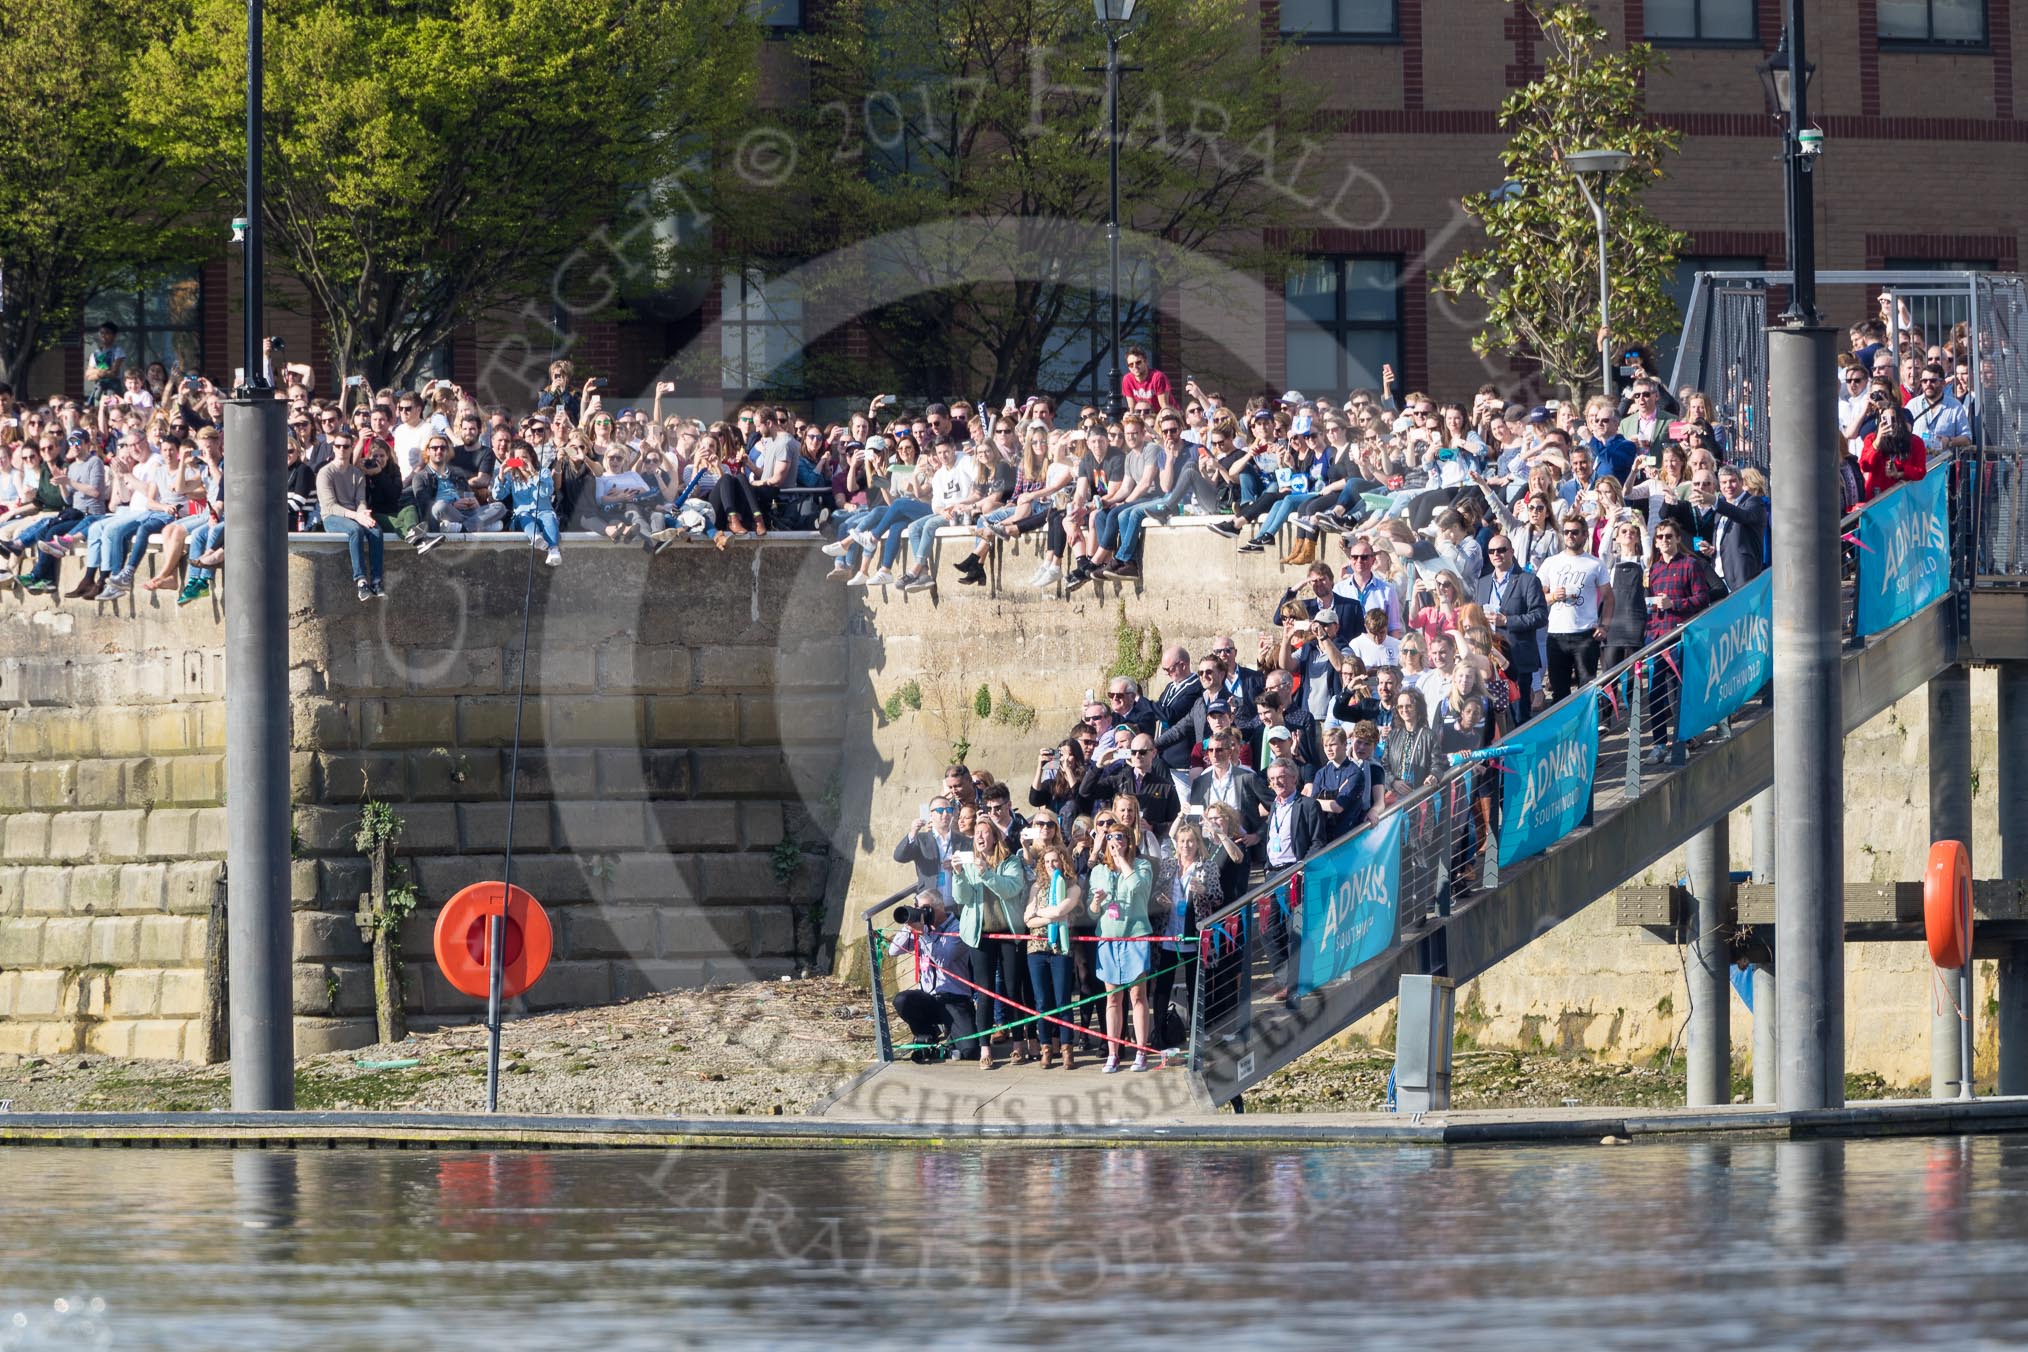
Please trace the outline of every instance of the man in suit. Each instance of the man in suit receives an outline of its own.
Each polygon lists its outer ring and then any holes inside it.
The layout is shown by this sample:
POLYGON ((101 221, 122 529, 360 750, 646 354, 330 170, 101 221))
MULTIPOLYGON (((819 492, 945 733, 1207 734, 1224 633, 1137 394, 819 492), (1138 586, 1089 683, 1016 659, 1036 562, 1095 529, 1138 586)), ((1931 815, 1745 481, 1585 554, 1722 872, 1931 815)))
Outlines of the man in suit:
POLYGON ((1285 761, 1279 761, 1268 770, 1267 781, 1273 796, 1264 833, 1267 869, 1271 872, 1300 861, 1326 840, 1321 812, 1313 798, 1302 796, 1300 773, 1294 765, 1285 761))
POLYGON ((919 884, 936 885, 951 852, 969 847, 959 843, 956 833, 956 811, 949 798, 939 795, 930 801, 928 817, 917 817, 908 832, 895 846, 892 857, 896 863, 913 863, 919 884))
POLYGON ((1241 763, 1242 735, 1229 729, 1209 736, 1209 764, 1198 772, 1190 787, 1189 803, 1200 811, 1215 803, 1224 803, 1236 813, 1241 827, 1237 840, 1247 850, 1251 863, 1258 864, 1265 858, 1265 823, 1272 797, 1265 778, 1241 763))
POLYGON ((1088 767, 1078 791, 1087 798, 1108 800, 1121 794, 1130 794, 1139 802, 1143 819, 1157 835, 1165 835, 1180 812, 1180 802, 1170 775, 1157 760, 1154 738, 1144 731, 1134 734, 1124 761, 1103 770, 1094 763, 1088 767))
POLYGON ((1166 650, 1161 667, 1169 679, 1161 694, 1153 703, 1161 727, 1157 739, 1158 757, 1176 782, 1179 798, 1186 795, 1193 770, 1191 750, 1202 742, 1202 731, 1192 735, 1192 728, 1201 727, 1205 691, 1215 685, 1223 669, 1210 657, 1200 664, 1200 672, 1193 674, 1188 652, 1178 645, 1166 650))
POLYGON ((1748 496, 1741 473, 1737 466, 1725 465, 1718 470, 1717 483, 1720 497, 1711 505, 1717 533, 1715 543, 1718 573, 1730 589, 1740 589, 1763 572, 1768 522, 1768 505, 1765 500, 1748 496))
POLYGON ((1234 715, 1242 732, 1256 728, 1260 725, 1253 703, 1262 691, 1265 678, 1259 670, 1241 665, 1234 639, 1228 633, 1214 636, 1210 653, 1220 661, 1224 672, 1219 691, 1233 707, 1234 715))
POLYGON ((1130 677, 1116 676, 1108 684, 1107 701, 1111 712, 1119 722, 1152 735, 1158 728, 1158 713, 1154 705, 1142 695, 1138 683, 1130 677))
POLYGON ((1542 666, 1540 633, 1548 619, 1548 608, 1540 583, 1533 573, 1519 566, 1511 539, 1503 534, 1492 537, 1487 547, 1489 570, 1475 585, 1475 599, 1484 608, 1497 636, 1504 636, 1508 646, 1508 670, 1520 692, 1510 711, 1516 725, 1526 721, 1531 712, 1533 683, 1542 666))

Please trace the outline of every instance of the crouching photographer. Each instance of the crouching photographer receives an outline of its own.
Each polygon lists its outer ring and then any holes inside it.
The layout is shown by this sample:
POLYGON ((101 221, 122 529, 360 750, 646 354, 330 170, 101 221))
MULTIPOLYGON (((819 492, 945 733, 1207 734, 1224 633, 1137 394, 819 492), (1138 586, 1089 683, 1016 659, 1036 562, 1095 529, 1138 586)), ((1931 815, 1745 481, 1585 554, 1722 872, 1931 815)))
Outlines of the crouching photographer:
POLYGON ((896 906, 893 917, 897 927, 887 949, 890 958, 913 952, 915 988, 899 991, 892 1000, 895 1013, 910 1027, 915 1043, 924 1044, 912 1052, 912 1060, 923 1063, 967 1054, 976 1031, 974 994, 946 973, 970 971, 971 951, 958 934, 958 920, 937 888, 925 887, 916 894, 913 905, 896 906))

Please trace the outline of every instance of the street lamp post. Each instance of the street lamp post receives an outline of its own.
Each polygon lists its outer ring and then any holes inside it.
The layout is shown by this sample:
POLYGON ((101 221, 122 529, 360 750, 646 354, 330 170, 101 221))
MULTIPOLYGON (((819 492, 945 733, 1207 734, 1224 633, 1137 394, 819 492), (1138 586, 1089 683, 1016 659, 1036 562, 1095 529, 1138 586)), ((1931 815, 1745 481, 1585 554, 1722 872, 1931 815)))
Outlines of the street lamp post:
POLYGON ((1782 128, 1791 285, 1789 306, 1769 330, 1767 384, 1771 462, 1777 484, 1771 529, 1773 589, 1772 688, 1779 717, 1774 726, 1776 889, 1778 1103, 1786 1110, 1837 1108, 1844 1104, 1843 724, 1840 655, 1839 503, 1836 464, 1840 443, 1829 391, 1834 387, 1833 336, 1817 313, 1812 169, 1822 149, 1822 134, 1809 128, 1807 93, 1813 66, 1806 60, 1803 6, 1786 0, 1786 27, 1776 55, 1759 67, 1770 114, 1782 128))
POLYGON ((288 674, 285 410, 263 368, 262 0, 247 0, 246 193, 242 262, 244 289, 244 370, 224 413, 224 501, 232 505, 231 569, 223 597, 227 722, 225 766, 231 801, 227 822, 227 907, 231 1099, 234 1110, 286 1110, 293 1107, 292 940, 290 873, 291 820, 289 766, 291 739, 288 674))
POLYGON ((1613 366, 1609 349, 1610 313, 1607 221, 1600 198, 1594 192, 1589 181, 1591 175, 1614 173, 1624 170, 1631 162, 1631 156, 1625 152, 1603 149, 1570 152, 1564 156, 1565 165, 1575 174, 1579 186, 1594 216, 1598 239, 1598 270, 1600 301, 1600 349, 1603 391, 1607 397, 1614 397, 1613 366))
POLYGON ((1120 43, 1136 12, 1138 0, 1093 0, 1096 17, 1107 41, 1106 94, 1108 113, 1109 184, 1108 240, 1110 313, 1108 414, 1116 419, 1122 412, 1121 378, 1120 259, 1120 120, 1119 115, 1120 43))

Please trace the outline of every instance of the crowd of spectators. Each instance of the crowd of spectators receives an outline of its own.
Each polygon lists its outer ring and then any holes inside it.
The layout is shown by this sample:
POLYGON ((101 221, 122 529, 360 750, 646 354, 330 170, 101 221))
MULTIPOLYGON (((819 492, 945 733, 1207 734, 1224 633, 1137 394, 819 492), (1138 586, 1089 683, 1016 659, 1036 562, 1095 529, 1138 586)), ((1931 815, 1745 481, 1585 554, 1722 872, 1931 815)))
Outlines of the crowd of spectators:
MULTIPOLYGON (((1149 1069, 1186 1037, 1192 984, 1184 967, 1198 923, 1275 872, 1376 818, 1443 773, 1756 578, 1769 564, 1769 483, 1757 469, 1726 460, 1734 427, 1699 390, 1666 390, 1647 351, 1619 351, 1625 395, 1529 407, 1504 402, 1490 385, 1464 404, 1393 392, 1393 377, 1336 405, 1291 391, 1234 409, 1191 382, 1183 403, 1143 360, 1124 383, 1130 411, 1114 422, 1087 408, 1070 431, 1056 429, 1046 406, 1006 407, 974 436, 935 429, 926 471, 915 471, 919 445, 873 448, 889 496, 839 520, 834 575, 849 583, 889 583, 904 544, 912 562, 900 585, 926 586, 935 526, 973 524, 982 537, 1046 529, 1048 547, 1035 584, 1072 591, 1091 577, 1133 577, 1142 524, 1190 509, 1244 552, 1263 552, 1290 527, 1284 565, 1303 569, 1244 658, 1230 634, 1215 635, 1196 660, 1181 646, 1163 653, 1157 689, 1116 677, 1039 756, 1025 788, 1028 818, 1012 811, 1007 783, 958 764, 893 852, 918 870, 916 897, 890 930, 887 950, 909 987, 894 1000, 918 1056, 996 1062, 996 1052, 1068 1068, 1080 1052, 1105 1054, 1105 1069, 1149 1069)), ((1925 472, 1927 448, 1967 446, 1977 434, 1961 332, 1932 347, 1903 315, 1899 363, 1878 321, 1853 327, 1839 378, 1846 510, 1925 472)), ((1665 761, 1675 745, 1675 667, 1648 664, 1647 758, 1665 761)), ((960 580, 975 581, 977 551, 963 550, 960 580)), ((1490 801, 1497 775, 1473 791, 1490 801)))

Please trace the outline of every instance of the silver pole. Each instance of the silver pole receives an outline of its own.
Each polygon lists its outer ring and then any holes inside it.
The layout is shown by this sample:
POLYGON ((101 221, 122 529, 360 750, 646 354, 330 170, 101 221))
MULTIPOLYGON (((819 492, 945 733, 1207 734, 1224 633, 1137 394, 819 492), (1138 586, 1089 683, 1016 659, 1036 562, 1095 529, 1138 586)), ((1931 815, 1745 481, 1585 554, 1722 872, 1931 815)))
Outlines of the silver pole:
MULTIPOLYGON (((1770 1106, 1777 1102, 1778 1027, 1776 1013, 1778 1006, 1773 960, 1752 967, 1751 980, 1753 1025, 1752 1102, 1770 1106)), ((1753 878, 1756 883, 1772 885, 1776 880, 1775 801, 1772 788, 1752 799, 1753 878)))
MULTIPOLYGON (((2004 662, 1998 667, 1998 778, 1999 800, 1998 824, 2001 852, 2001 876, 2009 880, 2028 879, 2028 663, 2004 662)), ((1999 1058, 1997 1092, 2004 1095, 2028 1094, 2028 944, 2012 944, 1999 965, 1998 1010, 1999 1058)))
POLYGON ((227 822, 229 1029, 233 1109, 243 1111, 293 1109, 292 938, 289 875, 291 831, 289 760, 291 729, 287 684, 288 665, 285 408, 267 389, 241 392, 225 404, 224 501, 231 511, 230 564, 223 589, 228 711, 225 768, 230 804, 227 822))
POLYGON ((1730 1048, 1729 931, 1733 920, 1729 852, 1729 818, 1723 817, 1690 838, 1687 845, 1687 872, 1694 903, 1687 972, 1689 1004, 1686 1102, 1692 1108, 1730 1103, 1730 1048))
MULTIPOLYGON (((1971 753, 1969 669, 1960 665, 1947 669, 1928 683, 1929 743, 1929 837, 1931 841, 1956 840, 1970 847, 1972 836, 1971 753)), ((1934 1100, 1959 1097, 1968 1083, 1969 1064, 1962 1055, 1961 1038, 1970 1026, 1959 1013, 1971 1014, 1961 999, 1955 1004, 1940 991, 1932 991, 1931 1096, 1934 1100)), ((1948 989, 1956 989, 1965 971, 1961 969, 1937 973, 1948 989)))
POLYGON ((1600 325, 1607 335, 1600 343, 1602 378, 1602 391, 1609 398, 1615 395, 1610 339, 1609 278, 1607 253, 1608 237, 1606 217, 1601 203, 1591 189, 1584 173, 1580 172, 1575 175, 1579 186, 1595 218, 1598 241, 1598 268, 1600 299, 1600 325))
POLYGON ((1751 975, 1751 988, 1753 992, 1754 1036, 1752 1101, 1757 1105, 1774 1105, 1778 1103, 1779 1065, 1778 1010, 1779 1000, 1775 967, 1771 964, 1754 966, 1751 975))
POLYGON ((1773 659, 1775 791, 1781 810, 1775 833, 1781 862, 1777 900, 1780 1105, 1789 1110, 1842 1107, 1844 1070, 1843 762, 1838 508, 1835 433, 1827 399, 1834 373, 1832 332, 1819 324, 1769 329, 1769 403, 1775 480, 1773 534, 1773 659))

